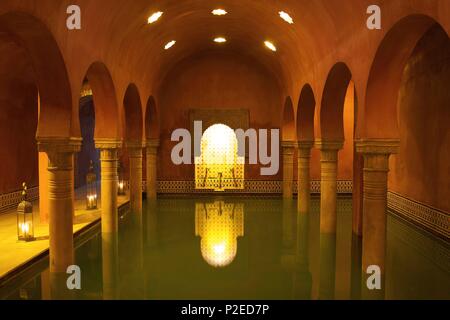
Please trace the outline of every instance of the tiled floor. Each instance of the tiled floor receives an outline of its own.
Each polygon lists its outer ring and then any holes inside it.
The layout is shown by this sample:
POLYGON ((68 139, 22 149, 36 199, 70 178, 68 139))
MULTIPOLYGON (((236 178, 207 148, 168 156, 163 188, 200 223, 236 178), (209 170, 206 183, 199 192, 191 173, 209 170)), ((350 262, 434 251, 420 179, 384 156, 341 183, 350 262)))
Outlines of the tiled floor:
MULTIPOLYGON (((21 242, 17 240, 17 221, 16 210, 0 214, 0 279, 13 270, 45 251, 49 248, 48 233, 48 224, 41 223, 39 216, 39 203, 35 202, 33 205, 35 232, 36 241, 30 242, 21 242)), ((75 233, 100 218, 101 211, 99 209, 90 211, 85 210, 85 201, 79 196, 80 192, 77 192, 77 198, 75 202, 75 213, 73 231, 75 233)), ((118 198, 118 207, 129 201, 129 196, 122 196, 118 198)))

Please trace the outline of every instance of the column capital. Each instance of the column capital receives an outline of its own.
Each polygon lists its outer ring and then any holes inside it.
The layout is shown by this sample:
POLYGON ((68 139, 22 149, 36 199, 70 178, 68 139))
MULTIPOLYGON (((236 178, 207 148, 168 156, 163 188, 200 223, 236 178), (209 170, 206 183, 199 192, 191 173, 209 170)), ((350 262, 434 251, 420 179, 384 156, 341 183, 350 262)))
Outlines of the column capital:
POLYGON ((314 141, 310 140, 312 141, 298 141, 298 144, 297 145, 299 149, 312 149, 314 145, 314 141))
POLYGON ((282 141, 281 145, 282 149, 282 154, 286 156, 289 155, 293 155, 294 153, 295 148, 297 147, 297 143, 293 141, 282 141))
POLYGON ((145 143, 144 143, 141 141, 128 141, 127 140, 126 145, 128 152, 130 158, 142 158, 143 154, 142 152, 145 147, 145 143))
POLYGON ((46 152, 47 154, 64 153, 75 153, 80 151, 82 143, 82 138, 68 137, 37 137, 38 152, 46 152))
POLYGON ((160 145, 160 140, 158 139, 150 139, 146 140, 146 147, 149 148, 158 148, 160 145))
POLYGON ((320 150, 325 151, 337 151, 342 149, 344 144, 344 141, 340 140, 327 140, 317 139, 315 142, 315 147, 320 150))
POLYGON ((397 154, 399 150, 400 143, 400 139, 360 139, 355 141, 356 149, 358 153, 369 154, 380 155, 384 155, 397 154))
POLYGON ((298 164, 303 166, 307 164, 302 164, 300 161, 300 159, 308 159, 307 166, 309 171, 309 160, 311 156, 311 150, 314 145, 314 142, 312 141, 299 141, 298 144, 298 156, 299 162, 298 164))
POLYGON ((282 141, 281 143, 281 147, 284 148, 295 148, 297 146, 297 142, 293 141, 282 141))
POLYGON ((126 141, 126 143, 125 144, 127 149, 144 149, 145 147, 145 143, 141 141, 126 141))
POLYGON ((95 139, 95 146, 96 148, 101 150, 104 149, 121 149, 123 145, 123 141, 119 139, 109 138, 102 138, 100 139, 95 139))

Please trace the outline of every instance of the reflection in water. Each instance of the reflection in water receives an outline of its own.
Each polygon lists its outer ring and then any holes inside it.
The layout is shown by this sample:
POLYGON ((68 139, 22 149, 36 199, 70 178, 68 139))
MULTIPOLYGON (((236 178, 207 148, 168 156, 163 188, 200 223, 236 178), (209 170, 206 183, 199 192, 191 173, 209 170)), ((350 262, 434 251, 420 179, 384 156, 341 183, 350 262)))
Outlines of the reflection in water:
POLYGON ((283 199, 282 208, 282 242, 281 263, 282 267, 288 272, 292 272, 295 267, 295 244, 296 246, 295 237, 296 233, 295 226, 295 210, 294 201, 291 199, 283 199))
POLYGON ((144 299, 144 283, 142 278, 144 273, 144 265, 143 230, 143 221, 142 212, 129 212, 124 220, 123 232, 119 235, 120 269, 120 299, 144 299))
POLYGON ((294 201, 289 199, 284 199, 283 202, 283 248, 286 253, 289 252, 291 253, 294 247, 295 231, 295 211, 293 210, 295 207, 294 201))
MULTIPOLYGON (((82 291, 69 291, 66 286, 67 274, 60 278, 48 272, 48 260, 42 260, 18 279, 0 287, 0 299, 139 299, 322 299, 365 299, 361 268, 361 238, 351 238, 352 211, 350 198, 338 199, 337 226, 335 234, 320 234, 319 198, 312 199, 310 213, 298 214, 295 206, 279 199, 238 197, 216 202, 185 198, 166 198, 147 204, 142 214, 128 212, 120 221, 118 239, 98 233, 99 227, 79 239, 75 253, 75 263, 80 266, 82 273, 82 291), (245 238, 244 233, 244 207, 245 211, 245 238)), ((449 271, 450 251, 448 243, 439 240, 390 215, 387 224, 386 287, 382 294, 387 299, 449 299, 450 275, 449 271)))
POLYGON ((299 213, 297 216, 296 247, 295 256, 295 268, 293 276, 293 299, 298 300, 306 300, 311 299, 312 289, 312 277, 309 266, 309 213, 299 213))
POLYGON ((335 291, 336 260, 336 234, 332 234, 320 233, 320 278, 319 295, 319 299, 324 300, 331 300, 335 298, 335 291))
POLYGON ((357 300, 361 298, 362 274, 362 240, 359 236, 352 234, 351 247, 351 300, 357 300))
POLYGON ((102 267, 103 289, 103 300, 114 300, 119 298, 119 263, 118 240, 118 234, 112 233, 102 233, 102 267))
POLYGON ((155 200, 151 200, 146 202, 146 215, 144 220, 146 224, 146 242, 149 247, 157 247, 158 245, 158 223, 157 208, 158 210, 157 204, 155 200))
POLYGON ((237 252, 237 237, 244 237, 244 210, 242 204, 226 203, 222 201, 217 201, 213 203, 196 203, 195 210, 195 235, 201 237, 201 252, 204 259, 208 264, 214 267, 225 267, 232 263, 236 256, 237 252))
POLYGON ((144 251, 145 249, 144 260, 144 280, 143 280, 145 287, 144 293, 146 298, 148 299, 152 296, 152 292, 155 286, 155 281, 152 280, 153 273, 156 273, 155 268, 158 264, 159 260, 158 254, 159 244, 159 237, 160 229, 158 225, 158 208, 157 201, 153 200, 148 200, 145 204, 146 215, 144 217, 144 225, 146 226, 144 234, 145 234, 144 251))

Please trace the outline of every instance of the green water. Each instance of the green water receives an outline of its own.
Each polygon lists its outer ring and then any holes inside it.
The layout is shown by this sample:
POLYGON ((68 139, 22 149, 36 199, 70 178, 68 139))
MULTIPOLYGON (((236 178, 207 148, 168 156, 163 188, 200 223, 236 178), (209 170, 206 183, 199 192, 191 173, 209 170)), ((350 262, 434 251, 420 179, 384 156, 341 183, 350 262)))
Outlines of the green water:
MULTIPOLYGON (((313 198, 310 214, 297 217, 295 202, 291 203, 274 198, 199 198, 163 198, 150 205, 144 203, 143 214, 128 212, 121 214, 118 239, 100 235, 99 228, 76 247, 76 263, 81 269, 81 290, 68 293, 65 289, 56 294, 48 269, 48 259, 38 263, 18 280, 0 289, 0 299, 42 299, 61 298, 84 299, 308 299, 361 299, 360 240, 352 238, 351 225, 352 215, 351 198, 339 198, 338 203, 337 235, 320 235, 319 230, 319 198, 313 198)), ((450 250, 448 244, 389 214, 388 218, 385 286, 381 296, 387 299, 450 299, 450 250)))

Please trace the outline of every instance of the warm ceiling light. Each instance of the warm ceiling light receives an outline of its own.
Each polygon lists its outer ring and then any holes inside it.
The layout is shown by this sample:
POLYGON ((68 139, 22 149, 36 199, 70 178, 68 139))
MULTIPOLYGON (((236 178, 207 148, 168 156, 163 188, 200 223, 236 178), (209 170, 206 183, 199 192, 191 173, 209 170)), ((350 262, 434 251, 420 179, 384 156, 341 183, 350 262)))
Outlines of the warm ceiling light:
POLYGON ((287 13, 283 11, 280 11, 279 14, 281 18, 285 21, 290 24, 293 24, 294 22, 291 16, 287 13))
POLYGON ((214 39, 214 42, 219 43, 225 43, 227 41, 226 38, 222 37, 218 37, 214 39))
POLYGON ((176 42, 177 41, 173 40, 169 42, 165 45, 164 49, 167 50, 174 46, 176 42))
POLYGON ((212 11, 212 13, 213 15, 222 16, 227 14, 228 12, 226 10, 222 9, 216 9, 212 11))
POLYGON ((271 42, 269 41, 265 41, 264 43, 266 47, 272 51, 276 52, 277 50, 276 46, 271 42))
POLYGON ((151 24, 159 20, 163 14, 163 12, 159 11, 160 12, 156 12, 151 15, 148 19, 148 24, 151 24))

